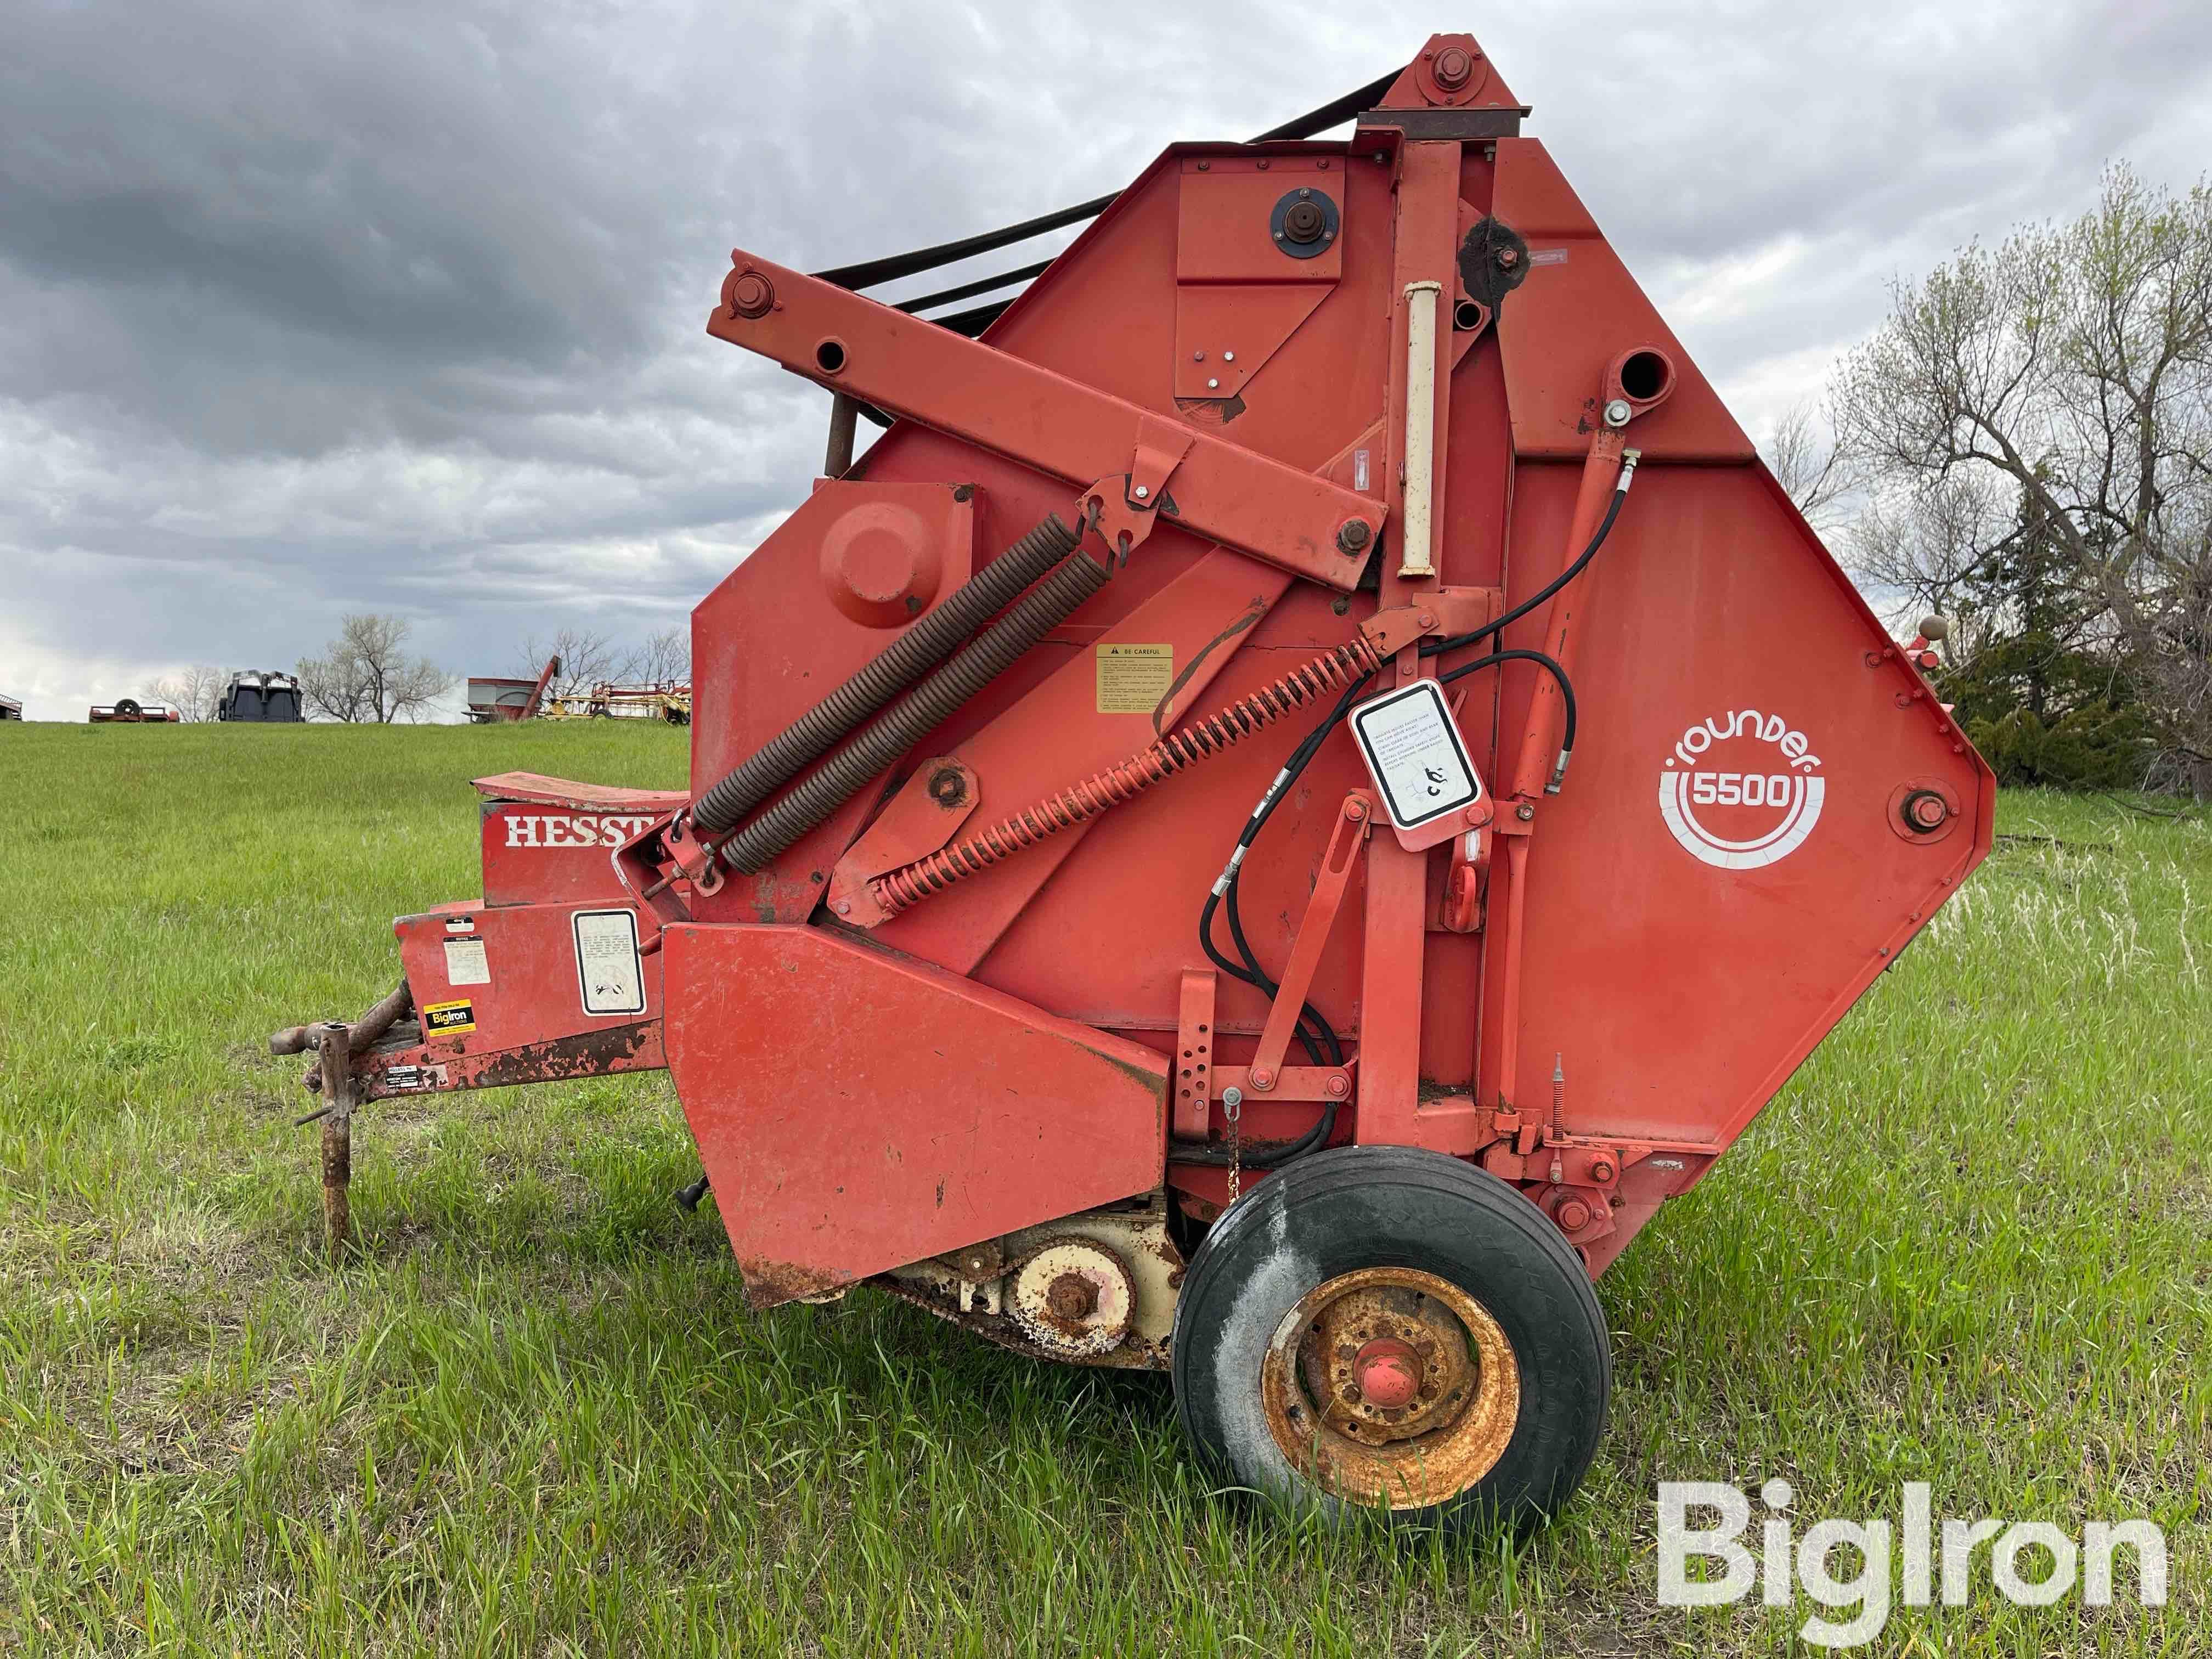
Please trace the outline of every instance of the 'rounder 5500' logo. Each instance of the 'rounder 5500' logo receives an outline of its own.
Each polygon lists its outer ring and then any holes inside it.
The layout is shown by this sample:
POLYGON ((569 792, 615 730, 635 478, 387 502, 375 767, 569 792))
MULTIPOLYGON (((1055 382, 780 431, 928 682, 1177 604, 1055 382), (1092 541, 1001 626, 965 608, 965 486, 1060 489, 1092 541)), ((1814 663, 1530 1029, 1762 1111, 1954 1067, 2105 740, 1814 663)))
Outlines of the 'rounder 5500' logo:
POLYGON ((1688 727, 1665 760, 1659 780, 1659 805, 1663 819, 1679 843, 1697 859, 1716 867, 1741 870, 1772 865, 1803 843, 1818 822, 1826 790, 1819 757, 1809 752, 1809 740, 1782 717, 1747 708, 1712 716, 1688 727))

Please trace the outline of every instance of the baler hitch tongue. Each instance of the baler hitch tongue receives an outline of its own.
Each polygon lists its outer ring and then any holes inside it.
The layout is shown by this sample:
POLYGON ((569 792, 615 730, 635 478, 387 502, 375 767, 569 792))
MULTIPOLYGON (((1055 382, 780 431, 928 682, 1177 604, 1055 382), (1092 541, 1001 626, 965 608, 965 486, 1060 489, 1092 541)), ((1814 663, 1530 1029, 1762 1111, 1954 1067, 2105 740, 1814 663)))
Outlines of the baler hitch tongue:
POLYGON ((325 1247, 333 1262, 343 1260, 351 1248, 349 1190, 350 1177, 350 1116, 356 1092, 352 1072, 352 1060, 368 1050, 413 1008, 410 983, 403 977, 397 987, 352 1023, 333 1022, 287 1028, 272 1033, 268 1042, 272 1055, 296 1054, 315 1048, 319 1056, 302 1078, 303 1087, 321 1092, 323 1105, 297 1121, 296 1127, 320 1121, 325 1247))

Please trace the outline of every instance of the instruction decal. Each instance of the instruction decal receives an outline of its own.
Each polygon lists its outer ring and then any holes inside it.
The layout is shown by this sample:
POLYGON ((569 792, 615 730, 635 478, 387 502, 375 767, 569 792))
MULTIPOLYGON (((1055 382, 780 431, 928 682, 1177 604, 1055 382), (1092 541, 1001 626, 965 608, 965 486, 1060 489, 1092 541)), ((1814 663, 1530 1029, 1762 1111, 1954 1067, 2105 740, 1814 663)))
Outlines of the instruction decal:
POLYGON ((1349 720, 1355 738, 1395 826, 1409 830, 1470 806, 1481 799, 1481 786, 1437 681, 1424 679, 1369 700, 1353 711, 1349 720))
POLYGON ((583 1012, 592 1016, 642 1013, 646 1007, 635 914, 628 908, 576 911, 571 918, 583 1012))
POLYGON ((1174 678, 1174 648, 1171 643, 1136 643, 1102 641, 1095 647, 1097 670, 1097 712, 1103 714, 1126 713, 1151 714, 1171 691, 1174 678))
POLYGON ((480 937, 448 938, 443 944, 447 981, 453 986, 491 984, 485 944, 480 937))
POLYGON ((476 1028, 472 1002, 467 999, 426 1005, 422 1008, 422 1024, 426 1036, 453 1036, 472 1032, 476 1028))

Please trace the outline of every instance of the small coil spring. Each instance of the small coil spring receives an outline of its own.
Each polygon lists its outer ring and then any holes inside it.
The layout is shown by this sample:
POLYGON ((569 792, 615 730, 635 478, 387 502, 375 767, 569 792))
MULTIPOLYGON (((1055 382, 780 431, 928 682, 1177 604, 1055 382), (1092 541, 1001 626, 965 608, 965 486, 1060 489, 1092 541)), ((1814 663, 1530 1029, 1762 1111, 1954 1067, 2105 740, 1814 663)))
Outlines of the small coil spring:
POLYGON ((1231 746, 1297 708, 1380 666, 1381 659, 1364 638, 1358 638, 1304 664, 1290 674, 1163 738, 1123 763, 1101 771, 933 854, 871 880, 870 894, 887 915, 894 915, 1045 838, 1081 823, 1133 798, 1199 760, 1231 746))

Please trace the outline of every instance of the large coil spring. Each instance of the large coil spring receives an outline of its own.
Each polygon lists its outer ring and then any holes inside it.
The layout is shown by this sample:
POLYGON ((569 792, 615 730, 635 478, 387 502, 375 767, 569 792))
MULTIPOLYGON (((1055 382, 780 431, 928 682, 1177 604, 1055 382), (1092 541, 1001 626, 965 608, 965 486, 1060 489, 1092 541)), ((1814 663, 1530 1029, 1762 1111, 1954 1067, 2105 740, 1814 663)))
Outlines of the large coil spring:
POLYGON ((1123 763, 1104 769, 921 860, 871 879, 870 894, 887 915, 896 915, 921 899, 989 867, 1018 851, 1127 801, 1199 760, 1228 748, 1293 710, 1380 667, 1381 659, 1364 638, 1358 638, 1303 665, 1289 675, 1164 737, 1123 763))
POLYGON ((1113 571, 1079 551, 1054 569, 1013 607, 908 692, 791 792, 775 801, 722 848, 722 860, 740 872, 755 873, 819 823, 860 788, 988 684, 1103 586, 1113 571))
POLYGON ((697 829, 711 835, 726 831, 799 771, 945 657, 1078 545, 1079 534, 1053 514, 902 634, 890 646, 699 798, 691 814, 697 829))

